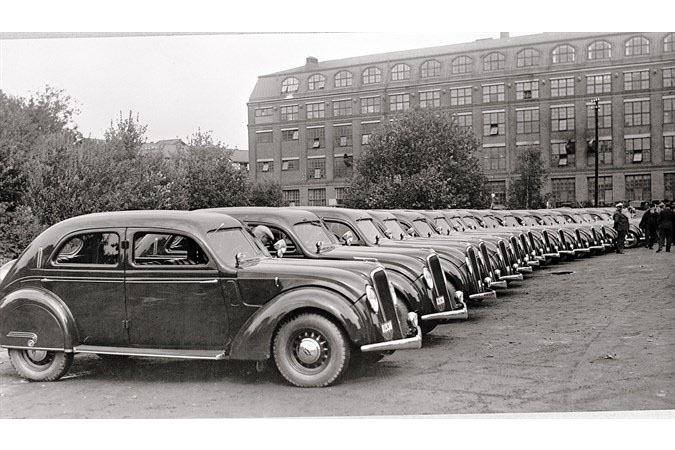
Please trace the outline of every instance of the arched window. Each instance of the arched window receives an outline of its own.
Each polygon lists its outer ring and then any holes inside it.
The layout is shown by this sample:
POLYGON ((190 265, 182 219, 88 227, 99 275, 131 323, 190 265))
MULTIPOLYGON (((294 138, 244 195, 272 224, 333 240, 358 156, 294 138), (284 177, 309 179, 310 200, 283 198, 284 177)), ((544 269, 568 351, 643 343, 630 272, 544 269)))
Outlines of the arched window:
POLYGON ((575 48, 567 44, 563 44, 553 49, 552 54, 552 63, 554 64, 574 62, 575 60, 575 48))
POLYGON ((308 86, 309 90, 317 90, 324 89, 325 87, 325 83, 326 79, 323 75, 319 74, 314 74, 309 78, 308 82, 308 86))
POLYGON ((440 76, 441 72, 441 63, 436 60, 429 60, 424 62, 421 66, 421 77, 424 78, 436 77, 440 76))
POLYGON ((468 73, 472 72, 473 62, 471 58, 467 56, 459 56, 452 61, 451 66, 451 70, 452 74, 457 74, 468 73))
POLYGON ((282 81, 281 90, 282 93, 288 93, 297 92, 299 87, 299 81, 297 78, 293 77, 288 77, 290 78, 287 78, 282 81))
POLYGON ((524 67, 535 66, 539 65, 539 51, 533 48, 528 48, 520 51, 517 55, 517 67, 524 67))
POLYGON ((380 83, 381 81, 381 70, 376 67, 369 67, 363 71, 362 76, 363 84, 367 84, 380 83))
POLYGON ((650 43, 648 39, 642 36, 636 36, 626 41, 625 46, 625 56, 635 56, 649 54, 650 52, 650 43))
POLYGON ((409 65, 402 63, 400 63, 393 66, 391 70, 391 77, 392 81, 397 81, 410 79, 410 74, 411 70, 409 65))
POLYGON ((664 52, 671 52, 675 51, 675 35, 674 33, 670 33, 664 37, 663 43, 664 45, 664 52))
POLYGON ((610 42, 604 41, 597 41, 592 43, 588 47, 588 60, 611 59, 612 46, 610 42))
POLYGON ((504 54, 497 52, 493 52, 488 54, 484 58, 484 71, 490 71, 504 69, 505 65, 505 58, 504 54))
POLYGON ((352 76, 351 72, 347 71, 341 71, 336 74, 334 79, 335 83, 335 87, 345 87, 352 86, 352 76))

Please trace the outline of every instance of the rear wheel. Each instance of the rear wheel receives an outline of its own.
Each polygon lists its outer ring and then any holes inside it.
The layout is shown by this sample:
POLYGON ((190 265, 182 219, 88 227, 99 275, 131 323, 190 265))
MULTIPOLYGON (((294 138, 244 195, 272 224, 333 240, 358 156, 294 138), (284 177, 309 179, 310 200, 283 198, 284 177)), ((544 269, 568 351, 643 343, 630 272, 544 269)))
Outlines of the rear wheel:
POLYGON ((73 353, 68 353, 60 351, 30 350, 20 349, 8 349, 11 364, 20 376, 30 381, 55 381, 62 377, 69 369, 73 360, 73 353))
POLYGON ((323 387, 334 383, 344 372, 349 362, 350 354, 350 348, 348 340, 341 328, 326 318, 317 314, 307 313, 299 315, 283 324, 276 334, 273 345, 273 353, 276 366, 283 377, 292 384, 301 387, 323 387))

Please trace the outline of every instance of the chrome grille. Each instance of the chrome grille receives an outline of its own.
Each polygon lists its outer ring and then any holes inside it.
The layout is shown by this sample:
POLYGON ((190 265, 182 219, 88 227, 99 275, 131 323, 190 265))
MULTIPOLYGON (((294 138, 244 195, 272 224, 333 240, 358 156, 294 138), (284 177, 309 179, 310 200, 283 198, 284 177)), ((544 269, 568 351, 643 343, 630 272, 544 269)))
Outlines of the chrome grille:
POLYGON ((444 274, 438 257, 436 254, 432 254, 427 257, 427 261, 434 283, 434 294, 436 298, 442 296, 445 300, 443 305, 438 305, 435 300, 432 302, 437 311, 441 312, 445 310, 449 307, 454 310, 452 300, 449 295, 446 287, 444 274))
POLYGON ((393 329, 391 333, 383 333, 384 340, 398 339, 402 338, 402 330, 389 288, 389 281, 385 271, 382 267, 371 271, 371 277, 380 305, 382 323, 392 320, 393 329))

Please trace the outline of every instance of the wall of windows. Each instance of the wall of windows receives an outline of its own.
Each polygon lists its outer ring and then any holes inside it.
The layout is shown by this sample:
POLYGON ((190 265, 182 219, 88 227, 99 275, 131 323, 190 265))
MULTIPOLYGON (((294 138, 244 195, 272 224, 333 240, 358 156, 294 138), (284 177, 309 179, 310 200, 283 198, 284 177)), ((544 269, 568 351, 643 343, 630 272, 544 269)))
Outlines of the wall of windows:
POLYGON ((441 75, 441 63, 436 60, 429 60, 424 62, 421 66, 421 77, 424 78, 437 77, 441 75))
POLYGON ((536 80, 530 81, 516 82, 516 99, 518 100, 539 99, 539 82, 536 80))
POLYGON ((576 167, 576 148, 574 143, 562 142, 551 142, 551 166, 560 168, 569 167, 576 167))
POLYGON ((281 122, 288 121, 298 120, 298 105, 293 105, 289 106, 280 106, 280 118, 281 122))
POLYGON ((674 107, 675 103, 675 96, 671 97, 663 97, 663 124, 670 124, 675 123, 674 107))
POLYGON ((334 126, 334 147, 338 148, 345 147, 352 147, 352 125, 341 125, 339 126, 334 126))
POLYGON ((667 68, 663 69, 663 87, 667 88, 670 87, 674 87, 675 85, 675 68, 667 68))
POLYGON ((440 107, 440 91, 428 91, 419 93, 420 99, 420 108, 435 108, 440 107))
POLYGON ((576 193, 575 178, 572 177, 568 178, 551 178, 552 190, 552 196, 555 201, 557 207, 561 203, 570 203, 576 201, 576 193))
POLYGON ((381 111, 381 98, 378 96, 373 97, 361 98, 361 114, 365 114, 380 113, 381 111))
MULTIPOLYGON (((600 140, 599 145, 599 165, 612 165, 613 157, 613 147, 611 138, 606 140, 600 140)), ((588 148, 587 155, 587 163, 588 167, 595 167, 595 144, 594 144, 588 148)))
POLYGON ((392 81, 398 81, 411 79, 410 78, 411 69, 409 65, 402 63, 394 65, 391 71, 391 77, 392 81))
POLYGON ((299 138, 299 130, 297 129, 285 129, 281 130, 282 141, 291 141, 298 140, 299 138))
POLYGON ((645 55, 650 53, 650 43, 648 39, 642 36, 638 36, 630 39, 626 41, 625 46, 625 56, 632 56, 645 55))
POLYGON ((602 94, 611 92, 611 74, 602 74, 598 75, 590 75, 586 77, 587 87, 587 94, 602 94))
POLYGON ((300 191, 297 189, 290 189, 288 190, 282 190, 282 195, 283 201, 286 206, 298 206, 300 203, 300 191))
POLYGON ((493 112, 483 112, 483 124, 484 128, 483 132, 483 136, 492 136, 505 135, 505 111, 495 111, 493 112))
POLYGON ((551 131, 573 131, 575 128, 575 111, 574 106, 551 106, 551 131))
POLYGON ((649 162, 651 161, 651 142, 650 137, 636 137, 632 138, 625 138, 625 164, 633 164, 649 162))
POLYGON ((307 158, 307 180, 316 179, 321 179, 326 177, 326 161, 325 157, 318 157, 314 158, 307 158))
POLYGON ((650 103, 648 99, 644 100, 634 101, 624 101, 624 121, 626 127, 650 125, 650 103))
POLYGON ((362 74, 362 80, 363 84, 372 84, 381 82, 381 70, 375 67, 371 67, 364 70, 362 74))
POLYGON ((612 47, 610 43, 605 41, 596 41, 588 46, 588 59, 593 60, 610 59, 612 55, 612 47))
POLYGON ((473 128, 472 113, 461 113, 455 115, 458 125, 463 128, 467 128, 471 129, 473 128))
POLYGON ((574 96, 574 77, 569 77, 570 78, 551 79, 551 97, 559 97, 574 96))
POLYGON ((505 98, 505 86, 502 82, 501 84, 487 85, 482 87, 483 97, 483 103, 498 102, 503 102, 505 98))
POLYGON ((310 128, 307 129, 307 149, 314 149, 325 148, 325 130, 323 126, 322 127, 310 128))
POLYGON ((407 94, 399 94, 389 95, 389 112, 399 112, 404 111, 410 108, 410 95, 406 93, 407 94))
POLYGON ((674 144, 675 136, 671 135, 668 135, 663 137, 664 141, 664 161, 673 161, 674 159, 674 144))
POLYGON ((281 167, 282 172, 291 171, 298 171, 299 169, 299 158, 288 158, 282 160, 282 169, 281 167))
POLYGON ((464 56, 459 56, 452 61, 451 66, 451 70, 452 74, 459 74, 468 73, 472 72, 473 65, 473 61, 470 57, 464 56))
POLYGON ((315 74, 310 77, 308 81, 308 89, 311 90, 321 90, 325 88, 325 85, 326 79, 323 75, 319 74, 315 74))
POLYGON ((334 82, 336 88, 352 86, 353 78, 352 73, 348 71, 340 71, 335 75, 334 82))
MULTIPOLYGON (((612 127, 612 103, 598 103, 598 129, 607 129, 612 127)), ((587 130, 595 130, 595 111, 594 104, 587 104, 587 130)))
POLYGON ((522 134, 539 133, 540 129, 539 109, 516 110, 516 131, 518 134, 522 134))
POLYGON ((273 132, 271 131, 267 131, 263 132, 257 132, 256 135, 256 143, 269 143, 273 142, 273 132))
POLYGON ((517 53, 517 67, 528 67, 535 66, 539 65, 539 51, 532 48, 528 48, 521 51, 517 53))
POLYGON ((571 45, 563 44, 553 49, 552 54, 552 64, 566 63, 570 63, 575 61, 575 49, 571 45))
POLYGON ((326 191, 324 187, 319 189, 308 189, 308 206, 326 206, 326 191))
POLYGON ((626 201, 651 201, 651 175, 647 174, 642 174, 640 175, 626 175, 625 180, 625 189, 626 193, 625 198, 626 201))
MULTIPOLYGON (((613 176, 598 176, 598 202, 599 206, 604 204, 606 205, 610 205, 614 203, 613 194, 613 176)), ((595 195, 595 177, 588 177, 588 201, 592 204, 594 203, 595 195)))
POLYGON ((484 147, 483 151, 484 155, 484 170, 489 171, 506 170, 506 150, 505 146, 499 146, 497 147, 484 147))
POLYGON ((505 68, 505 58, 504 54, 497 52, 492 52, 485 56, 483 60, 483 71, 489 71, 500 70, 505 68))
POLYGON ((306 109, 307 119, 316 119, 325 117, 325 105, 322 101, 317 103, 310 103, 306 104, 306 109))
POLYGON ((335 117, 344 116, 348 116, 352 115, 352 102, 350 98, 345 100, 337 100, 333 102, 333 116, 335 117))
POLYGON ((640 71, 624 72, 624 90, 627 91, 640 90, 649 89, 649 70, 642 70, 640 71))
POLYGON ((462 87, 460 88, 454 88, 450 89, 450 98, 451 106, 455 106, 468 105, 472 103, 472 87, 462 87))

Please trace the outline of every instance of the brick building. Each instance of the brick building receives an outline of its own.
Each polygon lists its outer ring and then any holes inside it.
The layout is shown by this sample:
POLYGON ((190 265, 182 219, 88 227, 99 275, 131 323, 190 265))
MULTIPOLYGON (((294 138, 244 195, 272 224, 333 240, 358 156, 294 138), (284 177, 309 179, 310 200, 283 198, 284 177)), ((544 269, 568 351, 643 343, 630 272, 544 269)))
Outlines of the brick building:
POLYGON ((672 154, 675 135, 675 33, 660 32, 646 33, 551 33, 514 37, 502 32, 500 39, 486 39, 460 44, 319 62, 316 58, 308 57, 304 66, 259 77, 248 103, 249 158, 252 180, 275 179, 282 184, 286 201, 300 205, 339 204, 352 171, 353 158, 367 148, 370 133, 382 122, 409 108, 437 108, 451 113, 462 126, 471 127, 481 143, 480 152, 486 174, 498 202, 504 202, 519 147, 537 146, 549 171, 545 189, 558 202, 593 201, 595 153, 589 145, 595 134, 593 98, 599 97, 599 197, 601 201, 675 199, 675 161, 672 154))

